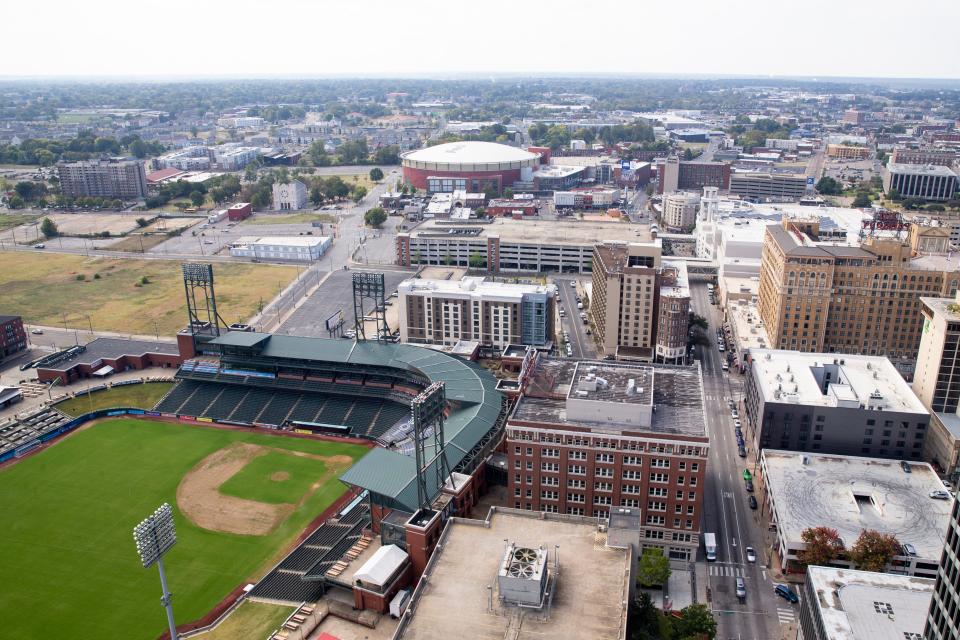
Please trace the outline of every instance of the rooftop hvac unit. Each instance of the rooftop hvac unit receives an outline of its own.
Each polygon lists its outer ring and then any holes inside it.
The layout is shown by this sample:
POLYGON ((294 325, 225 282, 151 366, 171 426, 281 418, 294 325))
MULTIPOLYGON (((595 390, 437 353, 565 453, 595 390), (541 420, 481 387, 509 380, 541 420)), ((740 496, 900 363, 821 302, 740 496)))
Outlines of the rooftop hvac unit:
POLYGON ((632 378, 627 381, 626 391, 627 395, 635 395, 636 391, 636 380, 632 378))
POLYGON ((547 563, 548 555, 544 548, 518 547, 512 542, 506 548, 498 573, 498 590, 500 598, 509 603, 537 607, 541 606, 545 601, 548 573, 547 563))

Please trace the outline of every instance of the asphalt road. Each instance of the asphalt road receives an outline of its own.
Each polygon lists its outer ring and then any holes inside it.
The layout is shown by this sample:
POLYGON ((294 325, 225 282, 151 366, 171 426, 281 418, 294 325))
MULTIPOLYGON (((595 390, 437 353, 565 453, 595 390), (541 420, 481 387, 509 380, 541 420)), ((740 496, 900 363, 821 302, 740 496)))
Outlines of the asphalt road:
POLYGON ((566 316, 561 319, 561 328, 569 334, 573 358, 593 359, 597 358, 597 352, 592 336, 587 336, 585 331, 588 326, 583 323, 579 315, 581 311, 577 309, 576 290, 569 285, 575 279, 571 278, 553 278, 553 282, 557 285, 561 302, 560 308, 565 310, 566 316))
MULTIPOLYGON (((711 445, 706 478, 707 486, 704 498, 704 517, 702 531, 716 533, 718 546, 717 561, 708 565, 708 582, 712 598, 710 604, 718 624, 717 639, 766 640, 782 637, 781 623, 795 622, 799 614, 799 605, 791 605, 773 594, 774 583, 766 566, 771 554, 764 544, 764 527, 757 512, 749 509, 743 474, 745 467, 754 472, 753 451, 749 451, 746 459, 739 458, 728 399, 732 398, 739 403, 742 395, 739 377, 726 374, 720 369, 727 353, 720 354, 716 345, 716 330, 720 325, 720 311, 709 304, 706 283, 691 283, 691 300, 694 311, 709 320, 708 336, 711 346, 697 348, 703 372, 707 427, 711 445), (735 579, 744 577, 747 595, 743 603, 738 602, 735 593, 735 579), (757 559, 755 563, 747 563, 745 549, 748 545, 756 549, 757 559)), ((742 406, 737 406, 742 416, 742 406)))

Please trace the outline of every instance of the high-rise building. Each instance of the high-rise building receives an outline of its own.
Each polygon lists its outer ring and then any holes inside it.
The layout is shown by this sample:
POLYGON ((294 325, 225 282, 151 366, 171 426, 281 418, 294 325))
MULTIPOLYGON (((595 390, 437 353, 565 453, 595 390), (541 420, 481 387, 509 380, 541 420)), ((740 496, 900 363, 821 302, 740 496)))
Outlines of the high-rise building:
POLYGON ((685 262, 661 262, 661 247, 658 239, 648 243, 599 244, 594 248, 592 297, 590 301, 590 312, 593 319, 598 340, 605 354, 647 360, 656 358, 671 361, 681 360, 685 354, 689 319, 689 291, 685 262))
POLYGON ((70 162, 61 162, 57 166, 61 189, 64 195, 71 197, 93 197, 131 199, 146 197, 147 193, 146 175, 143 162, 129 158, 111 158, 105 159, 70 162))
POLYGON ((944 149, 904 149, 900 148, 893 151, 889 161, 895 164, 908 164, 939 165, 948 167, 952 167, 959 157, 957 151, 944 149))
POLYGON ((635 365, 542 357, 531 364, 522 382, 522 393, 506 425, 505 448, 508 458, 508 503, 518 509, 605 518, 619 506, 643 510, 641 545, 660 548, 670 558, 693 560, 698 548, 709 441, 705 428, 703 384, 699 366, 635 365))
POLYGON ((923 635, 924 640, 957 640, 960 636, 960 501, 954 500, 950 515, 945 544, 941 555, 932 598, 923 635))
MULTIPOLYGON (((892 234, 868 236, 857 246, 822 243, 812 240, 819 235, 819 220, 784 219, 781 224, 767 226, 763 244, 759 288, 759 311, 773 347, 811 352, 849 353, 887 356, 904 371, 911 371, 919 347, 922 325, 920 296, 951 296, 957 291, 960 274, 956 261, 948 256, 948 232, 945 228, 910 225, 908 239, 903 239, 892 234)), ((903 225, 895 220, 891 224, 895 227, 903 225)))
POLYGON ((953 199, 958 191, 958 177, 949 167, 940 165, 922 164, 900 164, 889 162, 886 167, 883 174, 883 185, 885 191, 895 190, 902 198, 917 198, 926 200, 943 201, 953 199))
POLYGON ((484 345, 502 348, 509 344, 544 345, 553 337, 554 302, 555 286, 517 284, 488 281, 481 277, 465 277, 459 281, 415 279, 404 280, 398 287, 399 320, 401 341, 407 343, 455 345, 459 340, 479 342, 484 345))
POLYGON ((699 194, 694 192, 677 192, 664 195, 662 202, 662 221, 665 226, 672 228, 684 230, 691 229, 695 225, 700 198, 699 194))
POLYGON ((705 187, 716 187, 722 190, 730 189, 731 172, 729 163, 719 162, 708 162, 682 161, 676 156, 671 156, 658 165, 658 193, 670 193, 680 190, 690 190, 698 192, 705 187))

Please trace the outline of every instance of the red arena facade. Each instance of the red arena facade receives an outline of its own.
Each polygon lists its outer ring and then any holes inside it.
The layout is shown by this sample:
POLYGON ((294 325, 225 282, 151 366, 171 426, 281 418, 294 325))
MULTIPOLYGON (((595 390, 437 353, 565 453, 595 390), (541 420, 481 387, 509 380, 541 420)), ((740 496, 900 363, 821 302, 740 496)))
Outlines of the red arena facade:
POLYGON ((498 195, 502 194, 504 188, 512 186, 517 181, 532 180, 532 173, 541 163, 540 154, 503 144, 475 141, 465 141, 442 144, 406 153, 402 156, 403 177, 406 184, 431 193, 464 190, 470 192, 483 192, 491 189, 498 195))

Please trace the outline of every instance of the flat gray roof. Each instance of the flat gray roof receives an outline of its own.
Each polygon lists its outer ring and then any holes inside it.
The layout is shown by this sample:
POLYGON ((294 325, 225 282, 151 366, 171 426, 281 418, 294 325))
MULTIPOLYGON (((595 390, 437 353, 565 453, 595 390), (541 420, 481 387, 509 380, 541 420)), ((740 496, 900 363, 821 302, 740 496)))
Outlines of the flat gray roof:
POLYGON ((477 640, 502 640, 508 636, 514 640, 540 640, 544 638, 562 638, 566 640, 618 640, 624 637, 631 572, 629 553, 624 549, 608 548, 598 536, 595 519, 497 509, 488 516, 489 526, 479 526, 478 522, 452 518, 423 578, 427 586, 409 609, 413 612, 409 624, 397 637, 407 640, 447 640, 454 638, 477 640), (497 575, 506 546, 505 540, 524 547, 544 547, 548 553, 548 566, 552 572, 554 559, 559 558, 560 570, 551 605, 545 615, 533 609, 523 613, 523 625, 515 624, 521 612, 515 607, 498 601, 497 575), (488 611, 488 584, 493 586, 494 614, 488 611))
MULTIPOLYGON (((641 225, 618 221, 530 220, 516 220, 505 217, 498 217, 491 223, 485 224, 477 223, 451 224, 445 221, 427 220, 409 232, 411 237, 427 234, 433 237, 445 234, 451 229, 475 228, 480 229, 479 235, 474 237, 499 236, 502 242, 539 244, 544 245, 588 245, 592 248, 596 244, 604 242, 648 242, 652 240, 648 225, 641 225)), ((471 236, 450 235, 451 238, 467 238, 471 236)))
POLYGON ((82 353, 69 360, 47 366, 37 367, 45 370, 56 371, 66 371, 78 365, 91 365, 100 359, 116 359, 123 356, 142 356, 148 353, 175 355, 179 354, 177 344, 169 342, 162 342, 100 337, 86 344, 86 350, 82 353))
POLYGON ((902 640, 909 637, 921 637, 934 588, 935 579, 817 566, 807 567, 807 579, 818 597, 813 605, 819 612, 827 637, 833 640, 902 640))
POLYGON ((895 460, 764 449, 761 455, 766 484, 772 500, 780 532, 793 548, 802 548, 801 535, 806 528, 826 525, 837 530, 847 548, 851 548, 864 528, 896 535, 898 542, 913 544, 920 558, 936 561, 941 556, 949 521, 952 501, 929 498, 930 491, 946 489, 929 463, 910 462, 911 473, 904 472, 899 461, 895 460))

